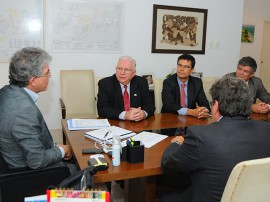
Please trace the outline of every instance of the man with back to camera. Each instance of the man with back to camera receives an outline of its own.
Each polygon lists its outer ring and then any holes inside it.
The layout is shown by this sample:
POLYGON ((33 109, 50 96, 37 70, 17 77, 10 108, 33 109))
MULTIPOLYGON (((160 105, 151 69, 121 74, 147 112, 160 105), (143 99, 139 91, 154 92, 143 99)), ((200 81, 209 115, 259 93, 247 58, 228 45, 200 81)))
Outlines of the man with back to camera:
POLYGON ((253 120, 248 118, 251 113, 252 98, 250 96, 248 87, 242 79, 231 77, 224 77, 214 83, 210 90, 213 102, 212 109, 212 115, 214 122, 208 125, 201 125, 188 127, 186 137, 178 136, 172 139, 171 143, 166 149, 163 155, 161 165, 164 173, 184 173, 189 174, 192 183, 182 192, 164 194, 160 199, 161 202, 166 201, 193 202, 191 201, 210 202, 219 202, 222 196, 227 181, 232 170, 237 163, 248 160, 269 157, 270 153, 270 124, 264 121, 258 120, 253 120))
MULTIPOLYGON (((37 48, 28 47, 17 51, 10 60, 9 69, 9 85, 4 86, 0 91, 0 151, 9 168, 15 168, 28 167, 34 169, 39 169, 62 160, 70 160, 72 155, 70 146, 66 145, 55 144, 49 131, 42 115, 36 104, 38 97, 38 93, 47 90, 48 84, 51 74, 49 65, 52 59, 52 57, 44 50, 37 48)), ((71 172, 76 172, 76 167, 72 164, 68 164, 71 172)))
POLYGON ((257 67, 257 63, 252 57, 248 56, 239 60, 237 67, 236 72, 230 73, 225 75, 225 77, 236 77, 245 80, 248 84, 251 96, 253 100, 252 108, 252 112, 259 113, 268 113, 270 110, 270 95, 265 88, 263 84, 261 79, 255 76, 254 77, 257 67), (263 102, 256 103, 257 98, 261 100, 263 102))
POLYGON ((148 85, 146 79, 136 75, 136 61, 132 57, 128 56, 123 56, 119 58, 116 68, 116 73, 112 76, 101 79, 98 83, 99 88, 98 93, 97 108, 99 116, 111 119, 129 120, 134 121, 139 121, 153 115, 155 109, 154 102, 150 94, 148 85))

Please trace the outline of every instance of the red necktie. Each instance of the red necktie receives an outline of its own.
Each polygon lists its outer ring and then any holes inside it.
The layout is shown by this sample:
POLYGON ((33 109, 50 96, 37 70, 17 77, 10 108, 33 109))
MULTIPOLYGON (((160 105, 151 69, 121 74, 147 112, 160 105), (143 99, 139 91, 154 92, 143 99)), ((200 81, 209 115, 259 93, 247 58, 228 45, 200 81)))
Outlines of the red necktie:
POLYGON ((123 95, 124 99, 124 105, 125 111, 129 111, 130 107, 129 95, 127 89, 127 85, 124 85, 125 90, 124 91, 124 97, 123 95))
POLYGON ((180 97, 181 95, 181 107, 186 107, 185 98, 185 93, 184 89, 186 85, 187 84, 182 83, 181 86, 180 97))

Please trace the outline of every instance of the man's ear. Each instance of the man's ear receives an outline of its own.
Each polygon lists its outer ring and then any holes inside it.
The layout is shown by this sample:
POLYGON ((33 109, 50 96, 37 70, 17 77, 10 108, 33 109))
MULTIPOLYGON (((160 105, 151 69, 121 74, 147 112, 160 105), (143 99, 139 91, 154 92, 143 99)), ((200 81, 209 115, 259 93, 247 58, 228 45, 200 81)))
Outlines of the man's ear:
POLYGON ((218 110, 218 101, 214 100, 216 101, 213 101, 212 110, 213 113, 216 113, 218 110))
POLYGON ((36 78, 35 77, 31 77, 29 80, 28 86, 29 85, 30 86, 34 86, 32 87, 36 86, 36 78))
POLYGON ((218 121, 221 116, 221 115, 219 111, 219 105, 218 101, 215 100, 211 110, 213 119, 214 121, 218 121))

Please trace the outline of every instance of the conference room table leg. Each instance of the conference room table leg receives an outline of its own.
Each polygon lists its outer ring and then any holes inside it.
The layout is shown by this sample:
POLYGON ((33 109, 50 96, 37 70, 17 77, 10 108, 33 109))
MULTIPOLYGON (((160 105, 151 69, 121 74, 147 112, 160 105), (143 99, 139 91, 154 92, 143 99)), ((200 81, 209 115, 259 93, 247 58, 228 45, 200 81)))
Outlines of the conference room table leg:
POLYGON ((156 176, 149 176, 147 177, 137 178, 126 180, 124 182, 124 190, 125 188, 124 197, 124 201, 127 202, 136 202, 140 201, 141 202, 153 202, 155 201, 156 191, 156 176))

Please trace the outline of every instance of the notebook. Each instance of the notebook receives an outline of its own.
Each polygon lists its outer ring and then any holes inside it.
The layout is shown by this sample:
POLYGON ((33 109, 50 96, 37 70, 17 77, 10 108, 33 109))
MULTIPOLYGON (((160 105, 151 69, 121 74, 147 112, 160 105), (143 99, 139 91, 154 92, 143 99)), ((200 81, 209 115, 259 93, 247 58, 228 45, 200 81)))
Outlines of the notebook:
POLYGON ((133 132, 129 130, 128 130, 115 126, 111 126, 109 127, 100 129, 91 131, 90 132, 86 132, 85 136, 88 138, 89 138, 96 141, 101 141, 112 142, 114 136, 119 134, 121 139, 125 139, 133 136, 137 134, 133 132))

